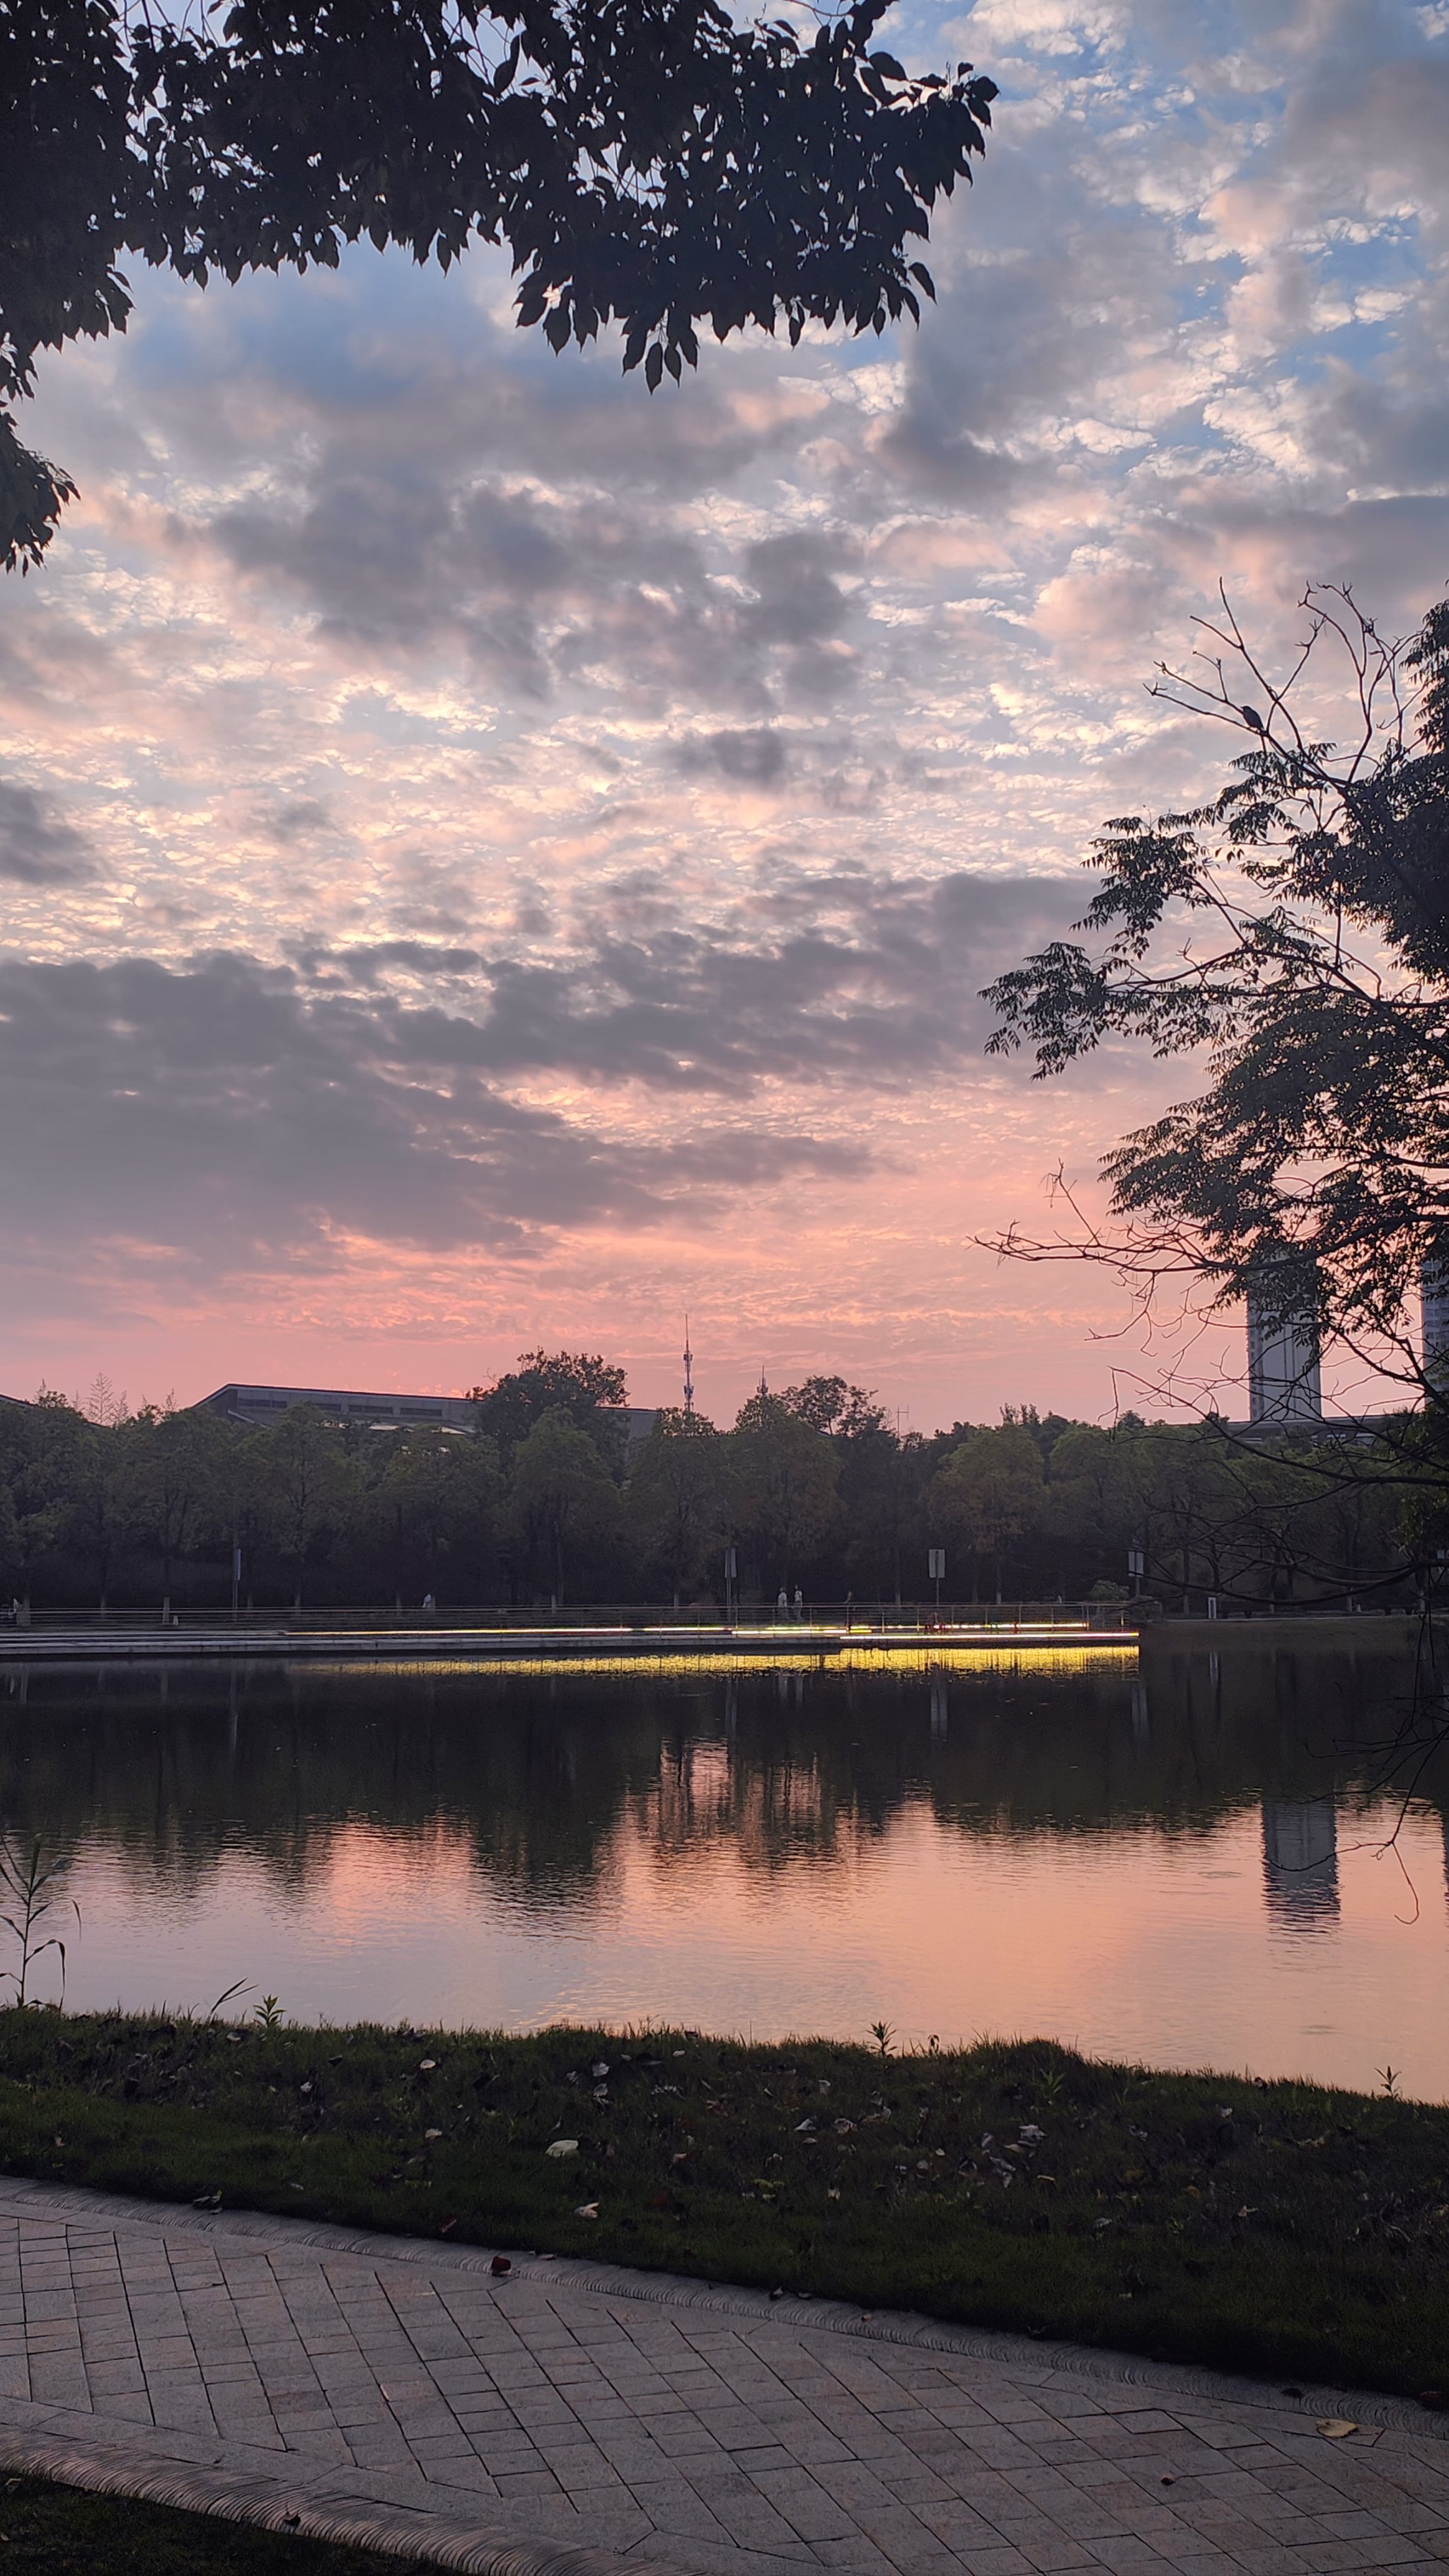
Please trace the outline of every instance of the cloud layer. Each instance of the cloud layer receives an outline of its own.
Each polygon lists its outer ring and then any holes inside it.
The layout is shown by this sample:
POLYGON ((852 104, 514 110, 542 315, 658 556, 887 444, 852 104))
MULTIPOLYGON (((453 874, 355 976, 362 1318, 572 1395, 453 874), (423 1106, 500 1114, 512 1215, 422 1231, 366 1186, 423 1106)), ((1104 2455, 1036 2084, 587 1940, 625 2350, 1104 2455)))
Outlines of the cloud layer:
POLYGON ((1068 1096, 981 1060, 980 983, 1077 907, 1073 871, 1102 816, 1206 786, 1215 746, 1151 707, 1140 686, 1157 657, 1180 658, 1220 576, 1269 652, 1287 650, 1306 577, 1348 578, 1385 624, 1412 624, 1449 573, 1449 427, 1444 400, 1449 13, 1373 0, 1169 1, 987 0, 963 15, 903 7, 890 40, 919 65, 968 53, 1003 85, 987 169, 930 251, 942 298, 917 337, 711 351, 696 381, 650 399, 609 350, 560 360, 511 329, 508 280, 486 253, 446 279, 361 252, 337 274, 198 295, 143 277, 130 337, 50 364, 35 433, 79 475, 84 497, 42 578, 9 588, 0 647, 3 1154, 22 1208, 0 1384, 106 1366, 164 1377, 169 1316, 198 1378, 252 1365, 463 1382, 545 1328, 621 1347, 646 1395, 678 1302, 705 1319, 728 1397, 777 1349, 791 1370, 849 1344, 921 1416, 995 1410, 1003 1346, 1095 1410, 1111 1393, 1084 1282, 1067 1317, 971 1248, 990 1212, 1040 1213, 1039 1179, 1063 1154, 1076 1175, 1163 1091, 1152 1067, 1106 1063, 1068 1096), (943 1240, 942 1140, 957 1158, 943 1240))

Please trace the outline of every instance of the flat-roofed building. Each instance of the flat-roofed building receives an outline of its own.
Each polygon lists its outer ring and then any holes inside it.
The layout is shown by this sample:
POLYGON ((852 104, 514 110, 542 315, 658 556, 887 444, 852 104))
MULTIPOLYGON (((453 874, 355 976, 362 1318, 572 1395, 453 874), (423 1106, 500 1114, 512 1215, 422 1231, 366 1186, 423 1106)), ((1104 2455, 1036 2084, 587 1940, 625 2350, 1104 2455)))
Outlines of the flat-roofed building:
MULTIPOLYGON (((435 1426, 456 1434, 471 1435, 477 1431, 477 1409, 470 1397, 275 1386, 230 1382, 205 1397, 195 1409, 209 1409, 241 1427, 265 1427, 277 1423, 287 1411, 303 1404, 313 1407, 330 1420, 377 1430, 435 1426)), ((619 1408, 629 1442, 646 1436, 656 1418, 654 1408, 619 1408)))
POLYGON ((313 1407, 331 1420, 371 1427, 401 1428, 432 1424, 470 1434, 476 1430, 476 1408, 467 1398, 308 1387, 288 1387, 231 1382, 201 1400, 196 1409, 208 1409, 239 1425, 262 1427, 275 1423, 288 1411, 304 1404, 313 1407))

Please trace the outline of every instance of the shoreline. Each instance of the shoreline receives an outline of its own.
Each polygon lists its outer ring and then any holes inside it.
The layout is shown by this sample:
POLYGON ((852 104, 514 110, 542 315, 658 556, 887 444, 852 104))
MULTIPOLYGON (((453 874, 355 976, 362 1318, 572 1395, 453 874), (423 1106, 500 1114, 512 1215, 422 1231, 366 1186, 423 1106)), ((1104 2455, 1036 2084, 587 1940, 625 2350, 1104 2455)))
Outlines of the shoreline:
POLYGON ((34 2180, 444 2240, 551 2252, 875 2307, 908 2307, 945 2320, 1281 2377, 1331 2380, 1412 2396, 1445 2386, 1449 2271, 1449 2106, 1243 2076, 1169 2073, 1092 2061, 1042 2039, 910 2052, 815 2039, 755 2045, 687 2030, 554 2027, 529 2036, 360 2025, 312 2028, 14 2008, 0 2014, 0 2170, 34 2180))
MULTIPOLYGON (((1412 1652, 1427 1624, 1419 1612, 1291 1613, 1276 1616, 1264 1610, 1250 1615, 1239 1613, 1211 1620, 1195 1614, 1174 1614, 1144 1624, 1140 1632, 1141 1645, 1192 1652, 1249 1649, 1327 1648, 1379 1652, 1412 1652)), ((1444 1619, 1436 1613, 1432 1626, 1442 1632, 1444 1619)))
POLYGON ((1427 1623, 1415 1612, 1262 1613, 1217 1617, 1170 1613, 1112 1627, 1037 1618, 936 1626, 794 1623, 741 1627, 633 1622, 510 1626, 427 1624, 393 1627, 249 1622, 187 1626, 87 1624, 0 1628, 0 1669, 68 1664, 299 1661, 349 1665, 379 1664, 596 1673, 688 1671, 931 1669, 1018 1656, 1127 1657, 1179 1653, 1344 1651, 1379 1655, 1413 1653, 1427 1623))
POLYGON ((941 1663, 961 1658, 1012 1653, 1135 1654, 1138 1631, 1033 1622, 950 1629, 877 1629, 794 1625, 745 1629, 607 1626, 494 1629, 428 1627, 390 1630, 289 1628, 163 1629, 37 1628, 0 1630, 0 1665, 38 1665, 67 1662, 233 1660, 438 1663, 519 1669, 574 1668, 607 1672, 633 1666, 862 1670, 904 1659, 941 1663))

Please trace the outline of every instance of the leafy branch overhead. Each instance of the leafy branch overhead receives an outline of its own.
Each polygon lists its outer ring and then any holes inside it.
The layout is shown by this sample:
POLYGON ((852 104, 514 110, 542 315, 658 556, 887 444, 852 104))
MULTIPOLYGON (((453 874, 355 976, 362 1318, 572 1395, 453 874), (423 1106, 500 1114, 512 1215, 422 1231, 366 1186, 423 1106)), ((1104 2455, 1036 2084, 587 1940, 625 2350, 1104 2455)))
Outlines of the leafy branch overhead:
MULTIPOLYGON (((128 251, 191 280, 337 262, 344 244, 364 239, 449 265, 474 238, 508 245, 519 277, 518 316, 560 348, 622 323, 625 368, 643 365, 649 387, 697 362, 699 323, 721 339, 751 322, 798 338, 809 320, 879 331, 934 291, 928 270, 907 251, 984 146, 995 84, 967 66, 914 79, 872 39, 890 0, 868 0, 824 21, 808 44, 784 23, 739 26, 712 0, 503 0, 486 14, 456 0, 238 0, 223 17, 98 0, 0 0, 0 405, 32 391, 37 351, 125 327, 132 295, 118 264, 128 251)), ((38 562, 71 487, 63 471, 26 452, 0 409, 0 548, 7 566, 38 562)))
POLYGON ((1092 857, 1103 880, 1080 925, 1091 943, 1057 942, 998 980, 988 995, 1001 1015, 992 1050, 1034 1047, 1039 1075, 1057 1074, 1112 1035, 1145 1038, 1159 1057, 1206 1051, 1208 1087, 1121 1142, 1105 1160, 1115 1212, 1129 1227, 1051 1246, 1008 1241, 1007 1250, 1098 1258, 1149 1284, 1169 1271, 1202 1275, 1233 1296, 1267 1263, 1316 1301, 1321 1329, 1397 1351, 1403 1377, 1424 1384, 1413 1325, 1420 1270, 1449 1260, 1449 603, 1433 607, 1407 644, 1385 641, 1344 590, 1315 585, 1304 597, 1307 625, 1293 667, 1275 682, 1228 609, 1206 626, 1195 673, 1161 672, 1153 691, 1172 705, 1231 726, 1246 743, 1218 795, 1196 811, 1110 822, 1092 857), (1338 701, 1327 740, 1328 688, 1338 701))

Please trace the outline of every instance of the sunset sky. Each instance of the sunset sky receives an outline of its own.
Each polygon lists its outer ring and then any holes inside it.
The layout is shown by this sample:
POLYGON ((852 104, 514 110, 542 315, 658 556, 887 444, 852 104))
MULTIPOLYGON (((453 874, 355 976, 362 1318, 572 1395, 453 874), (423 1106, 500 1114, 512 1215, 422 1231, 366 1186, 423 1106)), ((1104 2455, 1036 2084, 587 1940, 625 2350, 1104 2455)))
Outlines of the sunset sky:
MULTIPOLYGON (((1341 0, 985 0, 972 11, 899 9, 884 34, 913 69, 971 57, 1002 89, 988 161, 930 250, 941 297, 917 334, 709 348, 696 379, 651 398, 612 348, 560 358, 512 327, 506 266, 482 251, 448 277, 363 250, 332 274, 195 291, 140 271, 130 335, 45 360, 25 435, 75 472, 84 493, 43 569, 0 595, 0 1061, 5 1075, 0 1390, 81 1389, 102 1369, 132 1397, 193 1399, 228 1377, 456 1390, 530 1346, 587 1343, 625 1361, 636 1402, 675 1401, 686 1308, 702 1405, 728 1419, 753 1380, 842 1368, 923 1429, 1026 1399, 1104 1417, 1170 1368, 1100 1274, 1002 1265, 974 1237, 1050 1223, 1044 1182, 1058 1164, 1089 1191, 1097 1155, 1189 1077, 1112 1051, 1066 1085, 984 1057, 983 982, 1081 909, 1080 857, 1102 819, 1207 789, 1222 748, 1145 697, 1153 661, 1183 657, 1220 576, 1267 649, 1287 647, 1305 578, 1349 579, 1384 627, 1410 627, 1449 580, 1449 398, 1445 392, 1449 8, 1341 0)), ((1195 1380, 1243 1365, 1231 1333, 1194 1351, 1195 1380)))

